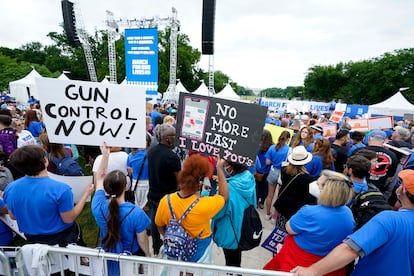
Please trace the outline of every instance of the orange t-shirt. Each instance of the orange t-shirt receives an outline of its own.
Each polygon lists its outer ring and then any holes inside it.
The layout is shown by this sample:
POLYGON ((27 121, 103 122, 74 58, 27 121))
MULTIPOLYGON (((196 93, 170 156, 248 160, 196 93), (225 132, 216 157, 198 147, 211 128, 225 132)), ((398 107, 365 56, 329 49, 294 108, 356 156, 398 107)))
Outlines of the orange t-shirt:
MULTIPOLYGON (((194 238, 196 237, 203 238, 209 237, 212 233, 210 221, 221 209, 225 204, 224 198, 220 195, 215 195, 213 196, 201 197, 199 201, 188 214, 181 224, 184 229, 194 238)), ((180 198, 177 193, 172 193, 170 196, 171 205, 177 221, 197 197, 197 195, 193 195, 187 198, 180 198)), ((171 218, 170 210, 168 205, 167 196, 164 196, 160 201, 155 218, 155 224, 160 227, 167 226, 171 218)))

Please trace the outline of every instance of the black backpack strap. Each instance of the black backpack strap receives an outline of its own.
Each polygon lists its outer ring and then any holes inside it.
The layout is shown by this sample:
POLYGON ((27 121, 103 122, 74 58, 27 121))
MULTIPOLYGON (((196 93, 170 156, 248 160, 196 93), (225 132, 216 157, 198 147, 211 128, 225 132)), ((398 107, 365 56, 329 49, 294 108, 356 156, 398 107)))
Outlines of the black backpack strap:
POLYGON ((135 206, 133 206, 125 216, 121 219, 120 224, 121 225, 124 220, 130 215, 135 208, 135 206))
MULTIPOLYGON (((141 164, 137 179, 136 180, 135 186, 134 188, 134 192, 136 191, 138 184, 140 178, 142 173, 145 162, 147 158, 147 154, 145 154, 144 158, 141 164)), ((129 190, 131 190, 132 185, 132 181, 131 180, 131 185, 129 190)))

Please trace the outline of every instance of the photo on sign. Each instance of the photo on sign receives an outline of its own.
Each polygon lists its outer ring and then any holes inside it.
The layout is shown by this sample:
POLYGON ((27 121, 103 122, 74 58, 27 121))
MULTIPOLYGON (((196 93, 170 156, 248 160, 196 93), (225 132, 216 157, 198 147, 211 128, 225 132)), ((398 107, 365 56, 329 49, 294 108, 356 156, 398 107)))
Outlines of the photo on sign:
POLYGON ((210 104, 209 100, 205 99, 190 97, 184 97, 183 116, 183 124, 181 130, 181 136, 184 137, 201 141, 203 140, 205 127, 208 114, 209 103, 210 104))

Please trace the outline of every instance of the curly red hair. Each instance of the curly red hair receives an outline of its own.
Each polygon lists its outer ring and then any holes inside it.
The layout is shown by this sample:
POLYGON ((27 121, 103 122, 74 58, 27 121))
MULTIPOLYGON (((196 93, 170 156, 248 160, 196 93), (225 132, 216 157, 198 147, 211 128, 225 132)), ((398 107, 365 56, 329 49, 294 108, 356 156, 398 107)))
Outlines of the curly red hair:
POLYGON ((213 167, 208 159, 198 154, 193 154, 184 161, 182 170, 178 173, 178 181, 180 184, 180 186, 195 187, 199 185, 199 181, 206 176, 212 175, 213 171, 213 167))

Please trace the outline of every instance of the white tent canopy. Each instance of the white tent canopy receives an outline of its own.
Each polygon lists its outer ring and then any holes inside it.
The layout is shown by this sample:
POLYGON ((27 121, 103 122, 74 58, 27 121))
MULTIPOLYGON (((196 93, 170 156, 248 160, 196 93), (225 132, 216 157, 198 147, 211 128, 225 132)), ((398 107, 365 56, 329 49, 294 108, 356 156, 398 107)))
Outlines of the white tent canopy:
POLYGON ((229 83, 223 88, 223 90, 216 94, 214 97, 226 99, 233 100, 240 100, 240 96, 235 93, 235 92, 229 83))
POLYGON ((208 88, 205 84, 203 80, 202 79, 201 85, 192 93, 195 94, 205 96, 209 96, 209 93, 208 88))
POLYGON ((397 92, 396 94, 382 102, 372 105, 369 106, 369 113, 372 114, 381 115, 400 116, 404 116, 404 114, 413 114, 414 112, 414 105, 409 102, 402 94, 401 92, 397 92))
POLYGON ((108 79, 105 77, 104 77, 100 83, 105 84, 109 84, 110 83, 108 79))
POLYGON ((63 80, 69 80, 69 78, 63 73, 56 79, 63 80))
POLYGON ((178 93, 183 92, 187 93, 189 92, 184 86, 180 80, 179 80, 177 84, 176 85, 176 90, 178 93))
POLYGON ((37 78, 42 78, 42 76, 33 68, 31 72, 23 78, 18 80, 13 81, 9 83, 10 93, 10 95, 16 99, 16 101, 20 101, 22 104, 26 104, 30 96, 35 96, 33 97, 38 98, 38 94, 35 82, 36 77, 37 78))

